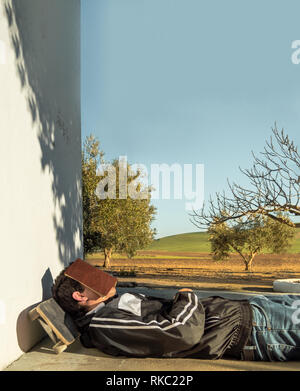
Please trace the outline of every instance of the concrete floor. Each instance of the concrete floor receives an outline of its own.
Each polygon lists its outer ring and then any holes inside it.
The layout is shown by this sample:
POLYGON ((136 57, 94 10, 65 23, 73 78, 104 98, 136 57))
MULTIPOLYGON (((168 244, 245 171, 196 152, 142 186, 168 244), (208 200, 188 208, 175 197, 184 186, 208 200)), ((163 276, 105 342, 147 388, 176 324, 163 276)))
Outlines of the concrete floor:
POLYGON ((81 345, 79 341, 74 342, 67 350, 57 356, 51 349, 52 343, 50 339, 46 338, 30 351, 6 368, 5 371, 250 371, 300 371, 300 362, 273 362, 269 363, 261 362, 248 362, 228 360, 219 360, 213 361, 209 360, 189 359, 155 359, 151 358, 141 359, 121 357, 114 357, 106 355, 96 349, 86 349, 81 345))
MULTIPOLYGON (((87 349, 82 346, 78 339, 62 353, 58 355, 51 351, 52 341, 47 337, 28 352, 24 354, 17 360, 3 370, 6 371, 300 371, 300 362, 246 362, 235 360, 229 360, 225 359, 213 361, 209 360, 191 359, 157 359, 151 358, 141 359, 121 357, 115 357, 106 355, 96 349, 87 349)), ((174 295, 177 289, 155 289, 138 287, 136 288, 118 288, 119 293, 131 291, 168 298, 174 295)), ((195 291, 199 297, 204 297, 213 295, 217 295, 230 298, 242 299, 251 295, 242 293, 223 291, 195 291)))

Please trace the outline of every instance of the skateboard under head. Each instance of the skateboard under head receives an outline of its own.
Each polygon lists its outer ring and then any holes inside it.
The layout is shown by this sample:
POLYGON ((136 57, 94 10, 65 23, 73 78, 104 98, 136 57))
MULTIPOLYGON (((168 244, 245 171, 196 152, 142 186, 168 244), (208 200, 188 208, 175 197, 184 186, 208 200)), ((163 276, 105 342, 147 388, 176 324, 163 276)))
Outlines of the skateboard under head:
POLYGON ((53 348, 56 353, 60 353, 65 350, 67 346, 74 342, 75 340, 80 334, 73 320, 70 315, 65 312, 53 298, 51 298, 41 303, 29 312, 31 320, 39 319, 38 320, 51 339, 55 344, 53 348))

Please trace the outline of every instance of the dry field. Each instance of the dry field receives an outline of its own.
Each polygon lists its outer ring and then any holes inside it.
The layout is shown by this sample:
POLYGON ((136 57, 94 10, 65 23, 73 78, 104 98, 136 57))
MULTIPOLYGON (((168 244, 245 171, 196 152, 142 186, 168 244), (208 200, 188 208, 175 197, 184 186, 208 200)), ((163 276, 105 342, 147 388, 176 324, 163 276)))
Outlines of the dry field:
MULTIPOLYGON (((205 253, 154 251, 140 251, 136 257, 130 260, 123 256, 115 254, 111 262, 111 267, 107 270, 114 272, 118 277, 119 281, 131 281, 136 282, 140 285, 155 286, 164 286, 189 287, 201 289, 243 290, 265 292, 272 291, 272 287, 274 279, 285 278, 300 278, 300 254, 268 254, 258 255, 253 262, 253 271, 250 273, 244 271, 244 265, 242 259, 237 255, 232 255, 227 261, 214 261, 211 257, 209 253, 205 253)), ((101 266, 103 265, 103 259, 102 254, 95 254, 87 259, 91 264, 101 266)))

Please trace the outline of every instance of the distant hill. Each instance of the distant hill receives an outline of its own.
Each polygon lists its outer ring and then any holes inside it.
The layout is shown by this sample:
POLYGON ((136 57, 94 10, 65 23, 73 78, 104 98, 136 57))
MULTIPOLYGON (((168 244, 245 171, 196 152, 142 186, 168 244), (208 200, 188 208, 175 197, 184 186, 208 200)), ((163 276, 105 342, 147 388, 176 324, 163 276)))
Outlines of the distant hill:
MULTIPOLYGON (((205 232, 195 232, 191 233, 187 233, 169 236, 164 237, 156 240, 149 246, 145 250, 163 251, 194 252, 210 252, 210 244, 208 238, 208 234, 205 232)), ((300 253, 300 228, 297 228, 295 239, 291 247, 288 252, 291 253, 300 253)))
POLYGON ((205 232, 198 232, 194 233, 187 233, 169 236, 168 236, 155 240, 150 246, 145 249, 148 250, 157 250, 155 251, 163 250, 168 251, 191 252, 210 252, 210 244, 208 240, 208 234, 205 232))

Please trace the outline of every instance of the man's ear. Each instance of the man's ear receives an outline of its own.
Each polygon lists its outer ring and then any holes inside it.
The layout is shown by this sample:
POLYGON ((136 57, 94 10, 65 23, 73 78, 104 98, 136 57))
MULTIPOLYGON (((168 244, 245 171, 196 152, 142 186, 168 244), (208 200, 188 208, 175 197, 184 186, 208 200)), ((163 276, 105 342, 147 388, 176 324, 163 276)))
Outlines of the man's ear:
POLYGON ((72 294, 72 298, 77 301, 80 302, 86 302, 88 299, 84 294, 78 291, 74 291, 72 294))

